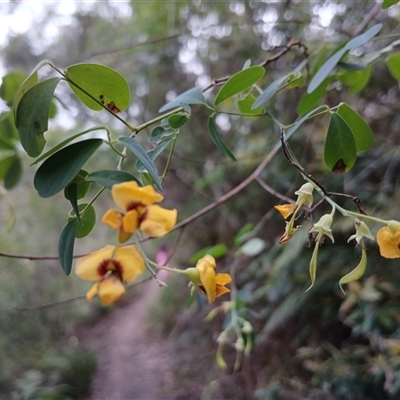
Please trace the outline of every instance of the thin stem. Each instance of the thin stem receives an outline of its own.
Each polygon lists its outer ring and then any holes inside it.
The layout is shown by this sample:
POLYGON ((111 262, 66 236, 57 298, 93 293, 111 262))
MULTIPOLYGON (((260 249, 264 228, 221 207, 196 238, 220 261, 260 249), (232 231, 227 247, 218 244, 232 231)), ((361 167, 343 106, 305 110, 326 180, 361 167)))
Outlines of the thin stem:
POLYGON ((172 159, 173 154, 175 149, 176 143, 176 141, 178 133, 173 137, 172 145, 170 150, 165 168, 161 179, 162 184, 167 175, 172 159))

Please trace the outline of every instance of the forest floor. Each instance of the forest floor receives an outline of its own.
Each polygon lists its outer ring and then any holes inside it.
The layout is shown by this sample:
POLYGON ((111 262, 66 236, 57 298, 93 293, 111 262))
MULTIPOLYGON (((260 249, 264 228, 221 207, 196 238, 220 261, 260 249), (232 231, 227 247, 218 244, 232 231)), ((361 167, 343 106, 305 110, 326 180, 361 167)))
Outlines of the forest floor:
POLYGON ((160 289, 153 280, 143 284, 139 291, 130 299, 124 299, 107 314, 100 317, 96 323, 84 329, 83 339, 85 347, 94 352, 98 362, 96 374, 92 384, 91 395, 85 400, 198 400, 219 399, 242 400, 250 399, 243 390, 243 381, 240 374, 227 374, 219 369, 215 364, 216 339, 218 332, 213 330, 210 324, 203 319, 210 309, 199 310, 196 306, 187 308, 181 295, 182 291, 170 284, 168 288, 160 289), (178 296, 174 301, 173 296, 178 296))

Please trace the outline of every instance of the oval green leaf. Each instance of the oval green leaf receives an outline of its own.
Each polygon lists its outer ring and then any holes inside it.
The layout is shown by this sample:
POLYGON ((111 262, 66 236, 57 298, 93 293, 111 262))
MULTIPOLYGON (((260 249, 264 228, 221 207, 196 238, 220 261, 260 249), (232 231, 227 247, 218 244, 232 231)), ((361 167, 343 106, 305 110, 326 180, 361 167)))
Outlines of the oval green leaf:
POLYGON ((88 107, 93 110, 98 111, 104 110, 102 105, 114 112, 124 111, 129 106, 130 100, 130 91, 129 86, 125 78, 120 74, 111 68, 98 64, 76 64, 66 68, 66 73, 69 85, 80 100, 88 107))
POLYGON ((253 66, 237 73, 231 77, 229 79, 222 87, 218 93, 214 102, 215 106, 221 103, 227 99, 249 88, 259 81, 264 75, 265 71, 263 67, 259 66, 253 66))
POLYGON ((340 81, 345 85, 349 87, 349 91, 353 94, 358 93, 365 88, 369 81, 372 74, 373 68, 372 64, 364 69, 354 70, 348 70, 339 76, 340 81))
POLYGON ((40 166, 35 175, 34 180, 34 186, 41 197, 46 198, 51 197, 66 187, 77 175, 84 165, 93 154, 103 143, 103 139, 89 139, 71 145, 62 149, 51 156, 40 166))
POLYGON ((135 139, 128 137, 120 137, 118 140, 126 146, 142 163, 152 178, 157 187, 162 191, 162 185, 157 171, 152 161, 144 149, 135 139))
POLYGON ((230 151, 222 140, 219 134, 214 120, 213 115, 212 114, 209 118, 208 125, 208 130, 212 140, 217 147, 222 153, 230 158, 234 161, 236 161, 234 154, 230 151))
POLYGON ((382 4, 382 8, 385 9, 386 9, 390 7, 395 4, 397 4, 400 0, 384 0, 382 4))
POLYGON ((254 103, 256 100, 255 96, 250 93, 245 98, 241 99, 238 100, 237 104, 240 111, 245 117, 248 116, 251 118, 256 118, 262 115, 263 111, 263 107, 259 107, 254 109, 252 108, 254 103))
POLYGON ((22 167, 22 163, 20 157, 16 154, 4 178, 4 185, 5 189, 9 190, 13 188, 17 185, 21 178, 23 170, 22 167))
POLYGON ((301 97, 297 106, 297 113, 301 116, 306 114, 318 105, 323 98, 325 94, 327 88, 330 82, 331 78, 327 78, 323 83, 318 86, 318 88, 311 93, 304 93, 301 97))
POLYGON ((373 144, 374 140, 374 136, 372 131, 368 124, 364 120, 364 119, 349 106, 345 103, 341 103, 338 108, 337 114, 340 115, 349 127, 355 139, 356 147, 357 152, 362 151, 368 150, 373 144))
POLYGON ((12 108, 15 96, 19 89, 22 85, 26 78, 26 75, 14 71, 9 73, 2 77, 2 83, 0 87, 0 97, 6 102, 8 107, 12 108))
POLYGON ((343 173, 351 169, 355 162, 356 158, 356 145, 354 137, 349 127, 339 114, 333 113, 331 116, 324 148, 324 158, 327 168, 334 173, 343 173))
MULTIPOLYGON (((95 225, 96 221, 96 215, 94 207, 91 204, 86 210, 84 214, 80 215, 78 219, 80 223, 77 226, 75 233, 75 238, 82 238, 88 235, 92 230, 95 225)), ((69 221, 76 220, 76 210, 74 209, 70 212, 71 218, 69 218, 69 221)), ((89 204, 83 203, 78 205, 79 212, 86 208, 86 206, 89 204)))
POLYGON ((176 113, 178 114, 174 114, 169 117, 168 118, 168 122, 171 128, 175 129, 179 129, 182 126, 187 122, 189 118, 188 118, 187 114, 183 113, 176 113))
POLYGON ((75 196, 77 201, 78 200, 84 198, 91 186, 91 182, 86 180, 86 178, 88 174, 88 172, 84 170, 81 170, 78 174, 64 190, 64 196, 66 199, 71 201, 70 190, 70 186, 76 185, 76 191, 75 196))
POLYGON ((390 72, 395 79, 400 81, 400 53, 390 55, 386 60, 386 63, 388 67, 390 72))
POLYGON ((201 90, 197 88, 193 88, 177 96, 176 98, 159 109, 160 114, 161 113, 174 108, 181 107, 183 103, 189 105, 196 104, 206 104, 205 98, 201 90))
POLYGON ((19 133, 21 144, 29 156, 36 157, 41 153, 45 145, 44 133, 48 128, 48 120, 51 101, 55 90, 61 78, 51 78, 41 82, 32 87, 24 94, 19 102, 16 113, 16 126, 19 133))
POLYGON ((189 260, 189 263, 194 264, 206 255, 210 255, 214 257, 215 258, 220 258, 227 254, 228 249, 226 245, 220 244, 218 244, 213 246, 209 246, 200 250, 191 256, 189 260))
POLYGON ((127 181, 131 181, 133 180, 140 184, 136 177, 124 171, 116 170, 100 170, 102 171, 97 171, 90 174, 86 177, 87 182, 88 181, 94 182, 109 189, 111 189, 113 185, 119 183, 127 181))
POLYGON ((72 268, 73 256, 74 245, 75 239, 75 234, 79 223, 76 218, 67 223, 64 227, 60 236, 58 246, 58 250, 59 258, 62 268, 67 276, 70 274, 72 268))

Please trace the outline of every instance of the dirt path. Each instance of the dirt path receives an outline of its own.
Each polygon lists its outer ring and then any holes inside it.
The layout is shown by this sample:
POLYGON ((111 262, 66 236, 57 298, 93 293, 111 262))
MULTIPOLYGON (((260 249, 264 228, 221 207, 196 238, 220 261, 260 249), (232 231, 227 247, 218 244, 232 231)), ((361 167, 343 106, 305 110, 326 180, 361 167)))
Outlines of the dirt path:
POLYGON ((92 386, 92 396, 87 400, 157 400, 172 399, 169 390, 173 378, 172 369, 173 358, 171 348, 166 341, 149 331, 149 327, 147 322, 148 308, 157 296, 159 288, 153 280, 144 285, 142 293, 130 304, 125 307, 116 309, 103 319, 90 330, 89 334, 98 357, 98 366, 97 373, 92 386))

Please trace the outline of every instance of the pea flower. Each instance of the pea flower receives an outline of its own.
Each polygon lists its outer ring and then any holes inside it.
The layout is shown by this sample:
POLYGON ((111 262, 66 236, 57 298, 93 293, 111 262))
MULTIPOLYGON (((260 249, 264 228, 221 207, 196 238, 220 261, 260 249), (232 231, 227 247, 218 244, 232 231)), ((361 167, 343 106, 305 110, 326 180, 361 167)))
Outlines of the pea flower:
POLYGON ((377 233, 377 240, 381 256, 389 259, 400 258, 400 222, 392 220, 388 222, 387 226, 381 228, 377 233))
POLYGON ((295 193, 298 197, 295 204, 288 204, 278 205, 274 207, 286 220, 292 214, 290 221, 286 223, 285 231, 282 235, 279 241, 280 244, 285 244, 291 239, 298 227, 294 226, 295 221, 298 211, 303 207, 311 207, 313 200, 313 196, 312 194, 314 187, 311 183, 307 182, 300 187, 295 193))
POLYGON ((311 286, 306 291, 310 290, 314 283, 316 279, 316 274, 318 251, 320 246, 323 242, 325 236, 328 236, 334 243, 334 239, 332 233, 331 226, 333 221, 333 217, 334 209, 331 214, 327 214, 322 216, 318 222, 314 224, 313 228, 310 231, 310 233, 315 232, 317 233, 316 238, 316 244, 310 261, 310 265, 309 269, 311 281, 311 286))
POLYGON ((207 296, 209 303, 214 302, 216 298, 231 291, 224 286, 233 281, 228 273, 216 273, 216 260, 210 255, 206 255, 198 261, 195 268, 189 268, 183 271, 197 288, 199 292, 207 296))
POLYGON ((96 294, 99 296, 100 300, 103 305, 109 305, 117 301, 125 292, 125 282, 134 281, 144 270, 144 261, 140 252, 134 245, 119 247, 109 245, 86 256, 77 259, 75 269, 76 274, 82 279, 92 281, 97 281, 85 295, 90 302, 96 294))
POLYGON ((151 237, 159 237, 164 235, 170 231, 175 225, 177 217, 177 212, 174 208, 172 211, 153 204, 163 201, 163 196, 155 191, 151 185, 140 187, 134 180, 113 185, 111 192, 115 204, 125 211, 124 213, 114 209, 108 210, 103 216, 102 221, 114 229, 119 229, 118 239, 120 243, 126 242, 138 228, 151 237))
POLYGON ((363 237, 366 237, 372 240, 375 240, 368 227, 363 221, 356 220, 356 233, 353 235, 349 237, 348 242, 349 242, 354 239, 355 239, 357 243, 358 245, 362 241, 363 237))

